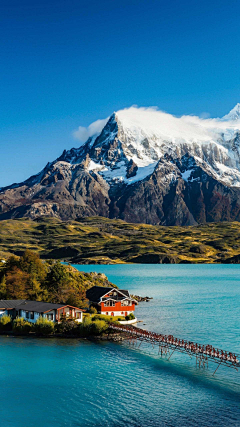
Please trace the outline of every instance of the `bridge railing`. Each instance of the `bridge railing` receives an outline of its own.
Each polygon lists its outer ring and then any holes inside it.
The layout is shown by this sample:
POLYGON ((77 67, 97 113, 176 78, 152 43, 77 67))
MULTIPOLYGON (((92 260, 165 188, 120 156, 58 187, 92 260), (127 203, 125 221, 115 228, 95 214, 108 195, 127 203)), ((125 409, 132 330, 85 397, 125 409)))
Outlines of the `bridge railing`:
POLYGON ((199 360, 204 365, 205 361, 209 359, 216 363, 223 364, 229 367, 232 367, 237 370, 240 366, 240 356, 236 353, 231 352, 220 349, 208 344, 206 345, 201 344, 177 338, 171 335, 165 335, 152 332, 142 329, 135 327, 124 325, 109 324, 109 326, 111 329, 126 333, 133 338, 142 341, 151 342, 152 344, 156 344, 163 348, 167 348, 172 350, 190 354, 196 356, 199 360))

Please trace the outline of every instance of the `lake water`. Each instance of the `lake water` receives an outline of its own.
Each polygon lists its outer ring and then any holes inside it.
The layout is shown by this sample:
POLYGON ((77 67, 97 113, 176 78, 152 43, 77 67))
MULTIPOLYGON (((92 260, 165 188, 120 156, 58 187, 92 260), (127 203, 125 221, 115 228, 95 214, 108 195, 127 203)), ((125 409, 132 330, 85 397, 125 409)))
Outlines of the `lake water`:
MULTIPOLYGON (((174 353, 169 362, 166 358, 160 358, 150 346, 142 346, 138 349, 133 349, 126 344, 104 343, 94 343, 83 340, 11 338, 0 336, 0 349, 1 353, 0 376, 1 385, 0 392, 1 425, 19 427, 25 426, 46 427, 50 426, 113 427, 141 427, 164 426, 180 427, 197 426, 240 426, 240 373, 228 368, 220 367, 214 377, 215 364, 209 364, 209 369, 199 370, 196 366, 195 361, 188 356, 174 353)), ((103 272, 117 285, 139 295, 153 297, 152 301, 139 304, 136 309, 137 318, 142 320, 141 327, 205 344, 210 343, 226 350, 240 353, 240 322, 239 318, 240 296, 240 265, 131 265, 97 266, 77 266, 78 270, 103 272)))

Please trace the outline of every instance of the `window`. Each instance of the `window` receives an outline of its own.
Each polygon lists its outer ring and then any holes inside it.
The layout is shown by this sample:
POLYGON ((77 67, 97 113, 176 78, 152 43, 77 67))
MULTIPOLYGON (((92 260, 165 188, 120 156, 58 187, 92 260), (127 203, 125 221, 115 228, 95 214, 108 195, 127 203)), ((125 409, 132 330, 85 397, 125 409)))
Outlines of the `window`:
POLYGON ((121 304, 122 306, 126 306, 131 305, 131 302, 127 300, 123 300, 121 304))
POLYGON ((29 313, 30 312, 26 311, 26 318, 29 319, 29 313))
POLYGON ((47 319, 53 321, 53 315, 54 314, 51 313, 47 314, 47 319))
POLYGON ((32 319, 33 321, 34 317, 34 312, 32 310, 30 313, 30 319, 32 319))
POLYGON ((104 306, 106 307, 110 307, 115 306, 115 302, 111 300, 107 300, 109 301, 105 301, 104 306))

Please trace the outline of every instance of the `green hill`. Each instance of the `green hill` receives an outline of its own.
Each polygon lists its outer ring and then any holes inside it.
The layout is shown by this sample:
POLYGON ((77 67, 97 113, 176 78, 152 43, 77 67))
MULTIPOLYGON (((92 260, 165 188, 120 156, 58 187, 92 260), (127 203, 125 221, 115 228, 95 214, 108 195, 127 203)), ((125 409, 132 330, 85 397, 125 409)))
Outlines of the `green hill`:
POLYGON ((5 258, 10 254, 21 255, 26 248, 38 252, 42 258, 48 258, 59 259, 81 264, 135 263, 217 263, 228 262, 238 263, 240 259, 240 222, 211 223, 189 227, 169 227, 127 223, 120 220, 112 220, 101 217, 89 217, 74 221, 63 222, 57 219, 49 218, 34 220, 25 219, 0 221, 0 258, 5 258))

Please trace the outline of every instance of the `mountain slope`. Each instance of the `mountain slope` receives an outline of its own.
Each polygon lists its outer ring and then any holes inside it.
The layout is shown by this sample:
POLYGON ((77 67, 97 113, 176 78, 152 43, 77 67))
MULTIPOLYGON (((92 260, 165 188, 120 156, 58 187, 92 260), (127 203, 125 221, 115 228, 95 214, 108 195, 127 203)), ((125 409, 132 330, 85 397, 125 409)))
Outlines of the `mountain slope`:
POLYGON ((41 172, 22 183, 0 189, 0 219, 27 217, 34 218, 45 216, 53 216, 64 220, 96 215, 112 218, 118 218, 131 222, 168 225, 192 225, 203 222, 240 220, 240 103, 229 114, 221 119, 202 119, 191 116, 185 116, 178 118, 151 108, 146 109, 133 107, 113 113, 100 133, 90 137, 85 144, 76 149, 64 151, 60 157, 47 165, 41 172))
POLYGON ((77 221, 71 221, 63 222, 55 218, 46 218, 34 220, 25 219, 0 221, 0 260, 13 253, 20 256, 26 248, 37 251, 42 258, 52 258, 64 260, 74 263, 87 264, 145 263, 240 263, 240 224, 236 222, 214 223, 191 227, 170 227, 128 223, 118 220, 112 220, 101 217, 90 217, 77 221))

